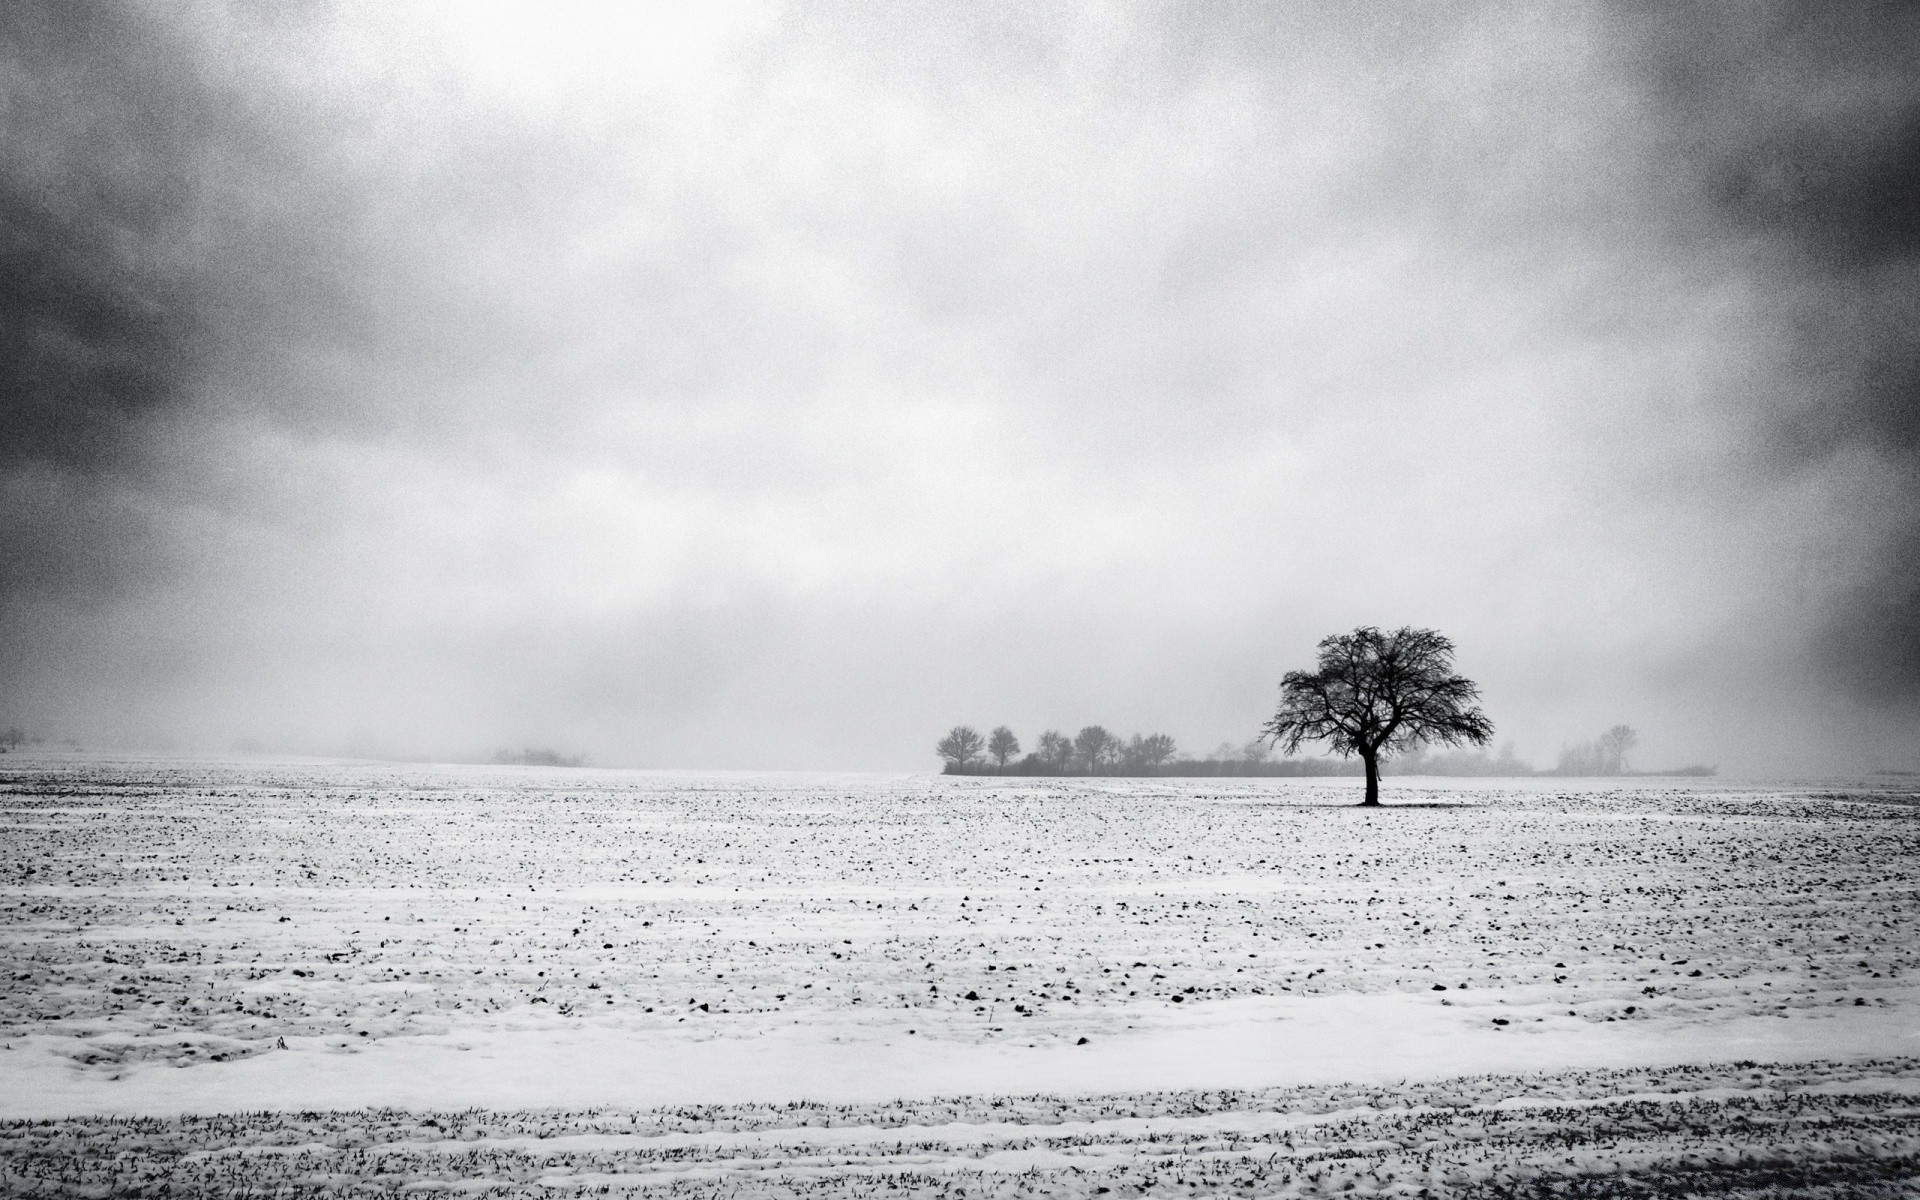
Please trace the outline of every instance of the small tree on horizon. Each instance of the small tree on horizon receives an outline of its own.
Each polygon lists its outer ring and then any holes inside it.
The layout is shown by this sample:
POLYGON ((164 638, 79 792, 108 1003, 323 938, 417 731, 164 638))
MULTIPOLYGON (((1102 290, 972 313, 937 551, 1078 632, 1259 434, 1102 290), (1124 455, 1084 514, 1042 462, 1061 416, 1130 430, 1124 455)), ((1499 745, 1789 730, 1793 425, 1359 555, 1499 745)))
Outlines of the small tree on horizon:
POLYGON ((1074 738, 1073 745, 1079 760, 1085 764, 1088 775, 1097 774, 1100 766, 1111 757, 1118 748, 1118 742, 1110 732, 1098 725, 1084 727, 1074 738))
POLYGON ((1070 768, 1074 753, 1072 741, 1056 730, 1047 730, 1040 735, 1036 747, 1036 754, 1042 762, 1055 771, 1065 771, 1070 768))
POLYGON ((1626 770, 1628 754, 1637 745, 1638 735, 1630 726, 1619 724, 1607 730, 1597 741, 1600 754, 1600 773, 1607 775, 1618 775, 1626 770))
POLYGON ((1403 627, 1388 635, 1373 627, 1359 627, 1352 634, 1331 635, 1318 643, 1318 671, 1291 671, 1282 679, 1280 708, 1262 731, 1289 756, 1307 742, 1325 741, 1341 757, 1360 756, 1367 772, 1364 806, 1379 806, 1379 759, 1382 754, 1407 751, 1423 744, 1484 745, 1491 739, 1493 724, 1473 703, 1478 697, 1478 685, 1452 673, 1453 643, 1437 631, 1403 627))
POLYGON ((1008 727, 1003 725, 994 729, 990 735, 987 745, 987 751, 998 767, 1004 768, 1008 760, 1019 754, 1021 749, 1018 739, 1008 727))
POLYGON ((1147 767, 1156 768, 1162 765, 1174 757, 1177 751, 1175 740, 1169 734, 1157 733, 1138 740, 1139 757, 1147 767))
POLYGON ((984 743, 979 733, 970 727, 962 725, 954 728, 935 745, 936 753, 952 766, 964 768, 981 753, 984 743))

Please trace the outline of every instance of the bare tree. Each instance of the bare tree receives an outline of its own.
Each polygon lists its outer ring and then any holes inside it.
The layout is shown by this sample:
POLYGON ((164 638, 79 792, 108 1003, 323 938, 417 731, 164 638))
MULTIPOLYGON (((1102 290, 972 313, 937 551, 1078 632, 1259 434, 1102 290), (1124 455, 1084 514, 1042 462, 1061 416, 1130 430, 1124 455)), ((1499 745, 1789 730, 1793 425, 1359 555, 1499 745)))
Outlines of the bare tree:
POLYGON ((1136 733, 1122 745, 1116 738, 1116 756, 1125 774, 1142 774, 1152 771, 1173 756, 1174 750, 1174 740, 1164 733, 1144 736, 1136 733))
POLYGON ((1607 730, 1598 740, 1600 759, 1600 774, 1617 775, 1625 771, 1629 752, 1637 745, 1638 737, 1636 731, 1624 724, 1619 724, 1607 730))
POLYGON ((963 768, 981 753, 984 743, 978 732, 965 725, 955 727, 935 745, 936 753, 952 766, 963 768))
POLYGON ((1070 768, 1074 754, 1073 742, 1058 731, 1048 730, 1041 734, 1037 743, 1036 752, 1041 761, 1055 771, 1065 771, 1070 768))
POLYGON ((1080 761, 1085 763, 1088 774, 1096 774, 1100 766, 1113 756, 1118 747, 1116 738, 1101 726, 1094 725, 1083 728, 1074 738, 1073 745, 1080 761))
POLYGON ((1148 736, 1138 740, 1139 756, 1147 767, 1156 768, 1173 758, 1177 751, 1175 741, 1171 736, 1162 733, 1148 736))
POLYGON ((1476 684, 1452 673, 1453 643, 1436 631, 1404 627, 1388 635, 1373 627, 1360 627, 1350 634, 1327 636, 1318 645, 1318 671, 1290 671, 1281 682, 1281 706, 1262 733, 1290 755, 1307 742, 1324 741, 1341 756, 1360 755, 1366 768, 1365 806, 1379 805, 1379 756, 1429 743, 1486 745, 1494 729, 1490 720, 1472 703, 1479 697, 1476 684))
POLYGON ((1009 728, 1003 725, 994 729, 990 735, 987 745, 987 751, 994 760, 997 766, 1004 768, 1009 759, 1020 753, 1021 747, 1017 738, 1009 728))

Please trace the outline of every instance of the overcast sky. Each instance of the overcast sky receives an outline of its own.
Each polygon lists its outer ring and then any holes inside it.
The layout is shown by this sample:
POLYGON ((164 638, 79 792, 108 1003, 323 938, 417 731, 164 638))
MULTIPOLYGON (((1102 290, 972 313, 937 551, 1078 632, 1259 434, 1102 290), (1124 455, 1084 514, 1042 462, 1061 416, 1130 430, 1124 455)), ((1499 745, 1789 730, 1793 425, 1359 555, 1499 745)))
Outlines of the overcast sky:
POLYGON ((1451 636, 1504 740, 1537 765, 1618 721, 1642 730, 1639 766, 1710 762, 1733 774, 1920 767, 1920 22, 1904 5, 1266 4, 303 4, 21 2, 1 16, 0 398, 0 720, 90 744, 458 756, 545 745, 613 766, 933 768, 932 742, 951 725, 1170 732, 1190 751, 1250 738, 1321 636, 1363 624, 1432 626, 1451 636))

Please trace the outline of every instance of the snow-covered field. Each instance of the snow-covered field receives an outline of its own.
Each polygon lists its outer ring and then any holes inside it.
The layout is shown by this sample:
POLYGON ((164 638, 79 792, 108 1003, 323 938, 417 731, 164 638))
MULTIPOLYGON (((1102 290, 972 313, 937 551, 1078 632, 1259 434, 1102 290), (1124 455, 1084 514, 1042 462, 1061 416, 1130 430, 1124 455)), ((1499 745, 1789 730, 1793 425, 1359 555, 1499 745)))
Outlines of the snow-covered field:
POLYGON ((9 1193, 77 1195, 169 1187, 173 1194, 375 1194, 430 1185, 499 1194, 637 1188, 664 1194, 1269 1194, 1356 1189, 1438 1194, 1618 1194, 1623 1173, 1655 1188, 1711 1194, 1909 1195, 1920 1167, 1919 812, 1910 789, 1657 781, 1389 782, 1386 811, 1359 812, 1353 780, 1045 780, 83 760, 18 755, 1 760, 0 1182, 9 1193))

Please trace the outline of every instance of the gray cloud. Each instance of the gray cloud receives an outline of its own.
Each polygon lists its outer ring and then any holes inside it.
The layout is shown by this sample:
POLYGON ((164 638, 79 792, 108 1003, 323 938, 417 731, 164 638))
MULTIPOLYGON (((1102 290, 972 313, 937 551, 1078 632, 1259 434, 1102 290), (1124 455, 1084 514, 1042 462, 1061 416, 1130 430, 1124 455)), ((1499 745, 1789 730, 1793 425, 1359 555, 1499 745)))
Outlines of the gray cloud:
POLYGON ((1752 246, 1756 269, 1773 291, 1772 325, 1788 345, 1770 401, 1778 408, 1769 470, 1813 472, 1866 455, 1904 478, 1874 503, 1894 508, 1878 544, 1834 601, 1811 645, 1817 664, 1844 689, 1869 701, 1910 703, 1920 696, 1920 386, 1920 73, 1912 49, 1920 43, 1920 15, 1899 4, 1836 6, 1785 3, 1685 18, 1650 14, 1655 75, 1670 106, 1674 157, 1699 177, 1713 220, 1752 246))
POLYGON ((139 427, 185 402, 196 370, 196 306, 164 260, 181 235, 191 183, 180 156, 196 97, 141 51, 139 21, 113 10, 59 5, 18 5, 4 16, 8 168, 0 187, 0 395, 5 397, 5 436, 0 437, 0 481, 4 481, 8 517, 0 531, 0 595, 49 594, 76 598, 111 586, 143 542, 140 513, 110 486, 89 486, 133 457, 139 427))

